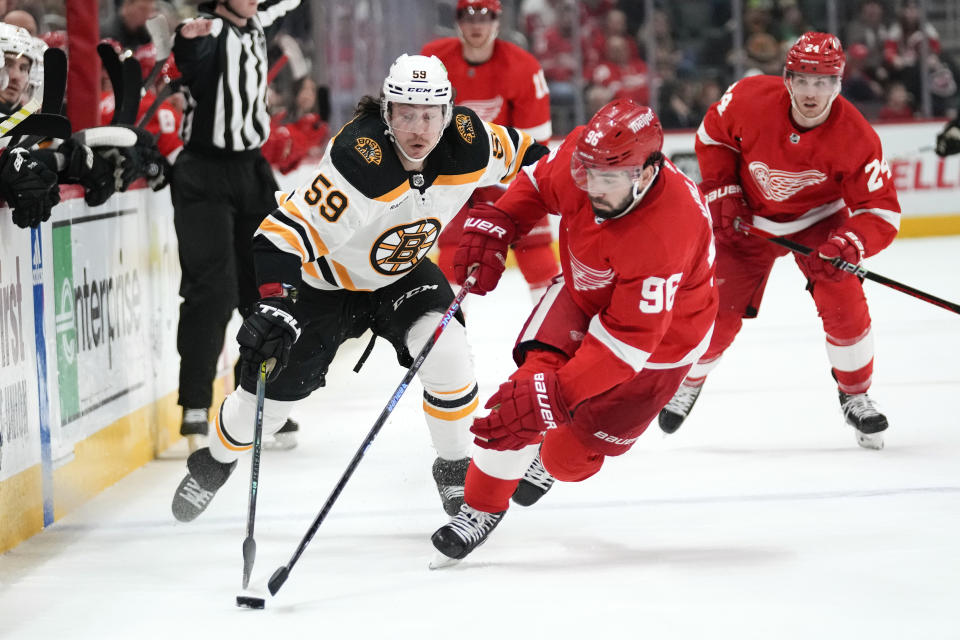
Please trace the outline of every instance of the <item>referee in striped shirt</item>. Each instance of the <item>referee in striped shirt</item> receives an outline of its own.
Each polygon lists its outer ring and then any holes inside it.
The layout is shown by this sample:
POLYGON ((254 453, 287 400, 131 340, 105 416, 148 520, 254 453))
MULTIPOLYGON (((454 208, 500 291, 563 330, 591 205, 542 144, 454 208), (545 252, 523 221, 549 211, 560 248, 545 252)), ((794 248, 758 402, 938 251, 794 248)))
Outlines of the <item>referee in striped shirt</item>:
POLYGON ((170 180, 182 275, 180 290, 182 299, 176 344, 181 358, 178 402, 185 410, 180 434, 188 437, 192 449, 200 446, 208 431, 208 415, 219 354, 223 346, 226 327, 235 307, 246 317, 259 297, 256 288, 252 253, 252 237, 265 215, 277 207, 273 196, 278 187, 270 167, 259 151, 271 132, 266 100, 268 67, 265 29, 275 27, 279 18, 299 5, 300 0, 217 0, 199 4, 200 16, 177 27, 173 50, 176 63, 182 75, 187 100, 182 129, 184 149, 175 162, 170 180))

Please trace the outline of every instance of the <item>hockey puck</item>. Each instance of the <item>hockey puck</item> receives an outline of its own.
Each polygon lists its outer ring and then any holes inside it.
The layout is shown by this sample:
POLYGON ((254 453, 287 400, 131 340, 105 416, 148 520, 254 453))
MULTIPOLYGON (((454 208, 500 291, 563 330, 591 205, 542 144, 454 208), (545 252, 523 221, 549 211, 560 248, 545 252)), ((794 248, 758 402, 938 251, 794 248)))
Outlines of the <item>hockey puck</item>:
POLYGON ((251 596, 241 595, 236 597, 236 605, 241 608, 258 609, 264 609, 265 605, 265 600, 262 598, 251 596))

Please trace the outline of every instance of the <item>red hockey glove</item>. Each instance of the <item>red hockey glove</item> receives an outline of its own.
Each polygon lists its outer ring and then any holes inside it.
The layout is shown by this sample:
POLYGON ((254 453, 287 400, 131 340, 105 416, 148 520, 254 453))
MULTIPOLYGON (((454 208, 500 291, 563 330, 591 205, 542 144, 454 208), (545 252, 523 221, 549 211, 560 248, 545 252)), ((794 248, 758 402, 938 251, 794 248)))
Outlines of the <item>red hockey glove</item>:
POLYGON ((813 252, 805 259, 812 279, 838 281, 851 274, 847 271, 839 269, 830 261, 838 258, 853 265, 859 265, 863 258, 865 252, 863 244, 859 237, 851 230, 841 228, 835 232, 813 252))
POLYGON ((482 448, 498 450, 517 450, 535 442, 548 430, 569 422, 569 415, 564 404, 556 374, 552 371, 535 372, 533 377, 506 381, 487 402, 484 408, 493 409, 488 416, 475 419, 471 430, 477 437, 474 442, 482 448))
POLYGON ((503 212, 490 205, 484 204, 470 210, 453 261, 455 277, 458 283, 462 284, 473 266, 478 266, 475 272, 476 282, 470 293, 483 295, 495 288, 505 268, 505 262, 509 244, 514 240, 515 228, 513 220, 503 212))
POLYGON ((714 236, 729 243, 736 243, 743 240, 745 235, 734 228, 734 219, 739 218, 752 223, 753 213, 742 196, 742 188, 736 184, 721 185, 713 182, 704 182, 700 186, 706 198, 711 215, 713 224, 714 236))

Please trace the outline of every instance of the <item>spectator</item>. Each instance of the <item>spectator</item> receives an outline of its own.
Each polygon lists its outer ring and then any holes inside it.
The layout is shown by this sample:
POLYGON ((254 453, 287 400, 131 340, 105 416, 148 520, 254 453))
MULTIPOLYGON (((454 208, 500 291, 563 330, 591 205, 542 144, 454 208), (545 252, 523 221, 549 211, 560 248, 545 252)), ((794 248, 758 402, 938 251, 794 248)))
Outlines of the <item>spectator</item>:
POLYGON ((763 32, 759 32, 751 35, 747 41, 745 49, 744 76, 761 75, 778 75, 782 64, 781 50, 778 41, 770 34, 763 32))
POLYGON ((879 82, 885 81, 887 73, 884 67, 884 50, 885 44, 888 39, 888 29, 884 23, 884 5, 878 0, 864 0, 861 5, 858 17, 850 22, 846 31, 846 45, 851 48, 857 44, 861 44, 867 48, 867 55, 863 65, 864 71, 879 82))
POLYGON ((938 33, 930 22, 920 24, 918 7, 914 1, 908 1, 900 10, 897 21, 890 28, 887 39, 884 44, 884 59, 891 72, 891 79, 901 82, 912 95, 919 96, 921 92, 921 59, 925 41, 929 57, 928 63, 938 66, 941 47, 938 33))
POLYGON ((8 24, 20 27, 26 30, 31 36, 36 37, 38 33, 38 28, 36 20, 32 14, 24 10, 17 9, 8 12, 4 16, 2 21, 8 24))
POLYGON ((860 42, 849 46, 846 68, 842 84, 841 94, 856 105, 859 110, 866 115, 872 113, 883 98, 883 87, 866 71, 870 54, 868 47, 860 42))
POLYGON ((892 82, 887 89, 884 106, 878 113, 877 118, 880 122, 898 121, 912 118, 913 114, 912 100, 910 94, 905 86, 899 82, 892 82))
POLYGON ((650 94, 648 80, 648 70, 646 65, 639 57, 631 58, 627 40, 620 36, 612 36, 606 41, 605 59, 592 70, 589 77, 592 84, 608 87, 614 94, 614 98, 628 98, 642 105, 649 104, 650 94))
POLYGON ((156 5, 155 0, 122 0, 119 10, 113 18, 101 26, 101 39, 112 39, 118 42, 123 49, 135 50, 145 45, 149 45, 152 41, 145 25, 148 19, 156 13, 156 5))

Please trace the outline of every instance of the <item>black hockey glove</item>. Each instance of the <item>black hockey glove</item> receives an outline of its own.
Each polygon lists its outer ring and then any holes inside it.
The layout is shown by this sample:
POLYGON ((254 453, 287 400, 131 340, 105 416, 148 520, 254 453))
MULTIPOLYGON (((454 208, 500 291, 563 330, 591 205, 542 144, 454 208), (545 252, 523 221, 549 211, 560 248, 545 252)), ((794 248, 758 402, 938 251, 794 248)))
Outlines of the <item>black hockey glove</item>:
POLYGON ((937 154, 942 157, 960 153, 960 119, 955 119, 946 125, 945 129, 937 136, 935 149, 937 154))
POLYGON ((96 206, 105 203, 115 191, 116 187, 113 164, 89 147, 75 140, 69 139, 60 144, 58 152, 64 156, 65 165, 60 174, 61 180, 66 183, 80 184, 85 188, 85 202, 90 206, 96 206))
POLYGON ((271 297, 261 299, 256 305, 255 310, 244 321, 237 335, 237 340, 240 346, 240 354, 244 369, 255 372, 259 370, 260 363, 274 357, 277 362, 268 376, 268 380, 273 380, 288 363, 291 349, 300 335, 300 328, 293 314, 293 303, 290 297, 271 297))
POLYGON ((0 195, 13 209, 12 220, 20 228, 37 227, 42 222, 49 219, 52 207, 59 203, 59 190, 56 174, 41 163, 32 158, 28 150, 21 148, 5 149, 0 156, 0 195))

